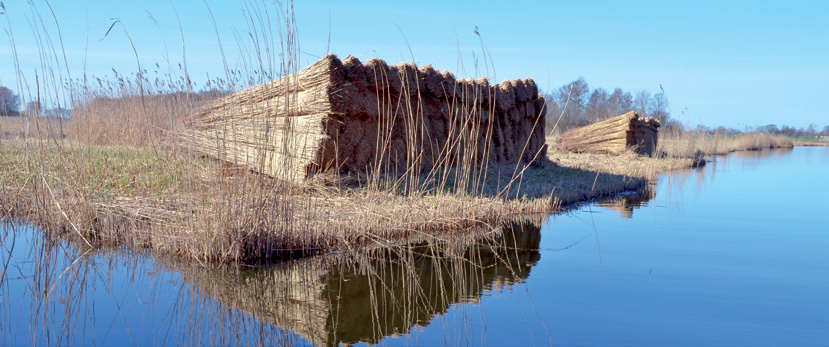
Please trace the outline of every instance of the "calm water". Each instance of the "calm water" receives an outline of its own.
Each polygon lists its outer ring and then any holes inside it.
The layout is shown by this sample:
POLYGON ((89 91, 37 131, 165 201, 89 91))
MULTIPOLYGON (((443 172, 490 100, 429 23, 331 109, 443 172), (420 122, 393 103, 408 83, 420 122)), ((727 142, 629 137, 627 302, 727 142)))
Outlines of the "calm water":
POLYGON ((663 176, 652 189, 587 206, 577 211, 540 220, 526 219, 508 225, 504 234, 489 234, 481 239, 465 237, 406 248, 296 261, 267 268, 237 267, 206 268, 187 263, 137 256, 121 251, 82 251, 22 226, 0 230, 0 342, 4 344, 99 344, 103 345, 192 344, 314 344, 363 343, 435 345, 448 344, 505 345, 829 345, 829 148, 796 148, 792 150, 740 153, 718 159, 704 168, 663 176))

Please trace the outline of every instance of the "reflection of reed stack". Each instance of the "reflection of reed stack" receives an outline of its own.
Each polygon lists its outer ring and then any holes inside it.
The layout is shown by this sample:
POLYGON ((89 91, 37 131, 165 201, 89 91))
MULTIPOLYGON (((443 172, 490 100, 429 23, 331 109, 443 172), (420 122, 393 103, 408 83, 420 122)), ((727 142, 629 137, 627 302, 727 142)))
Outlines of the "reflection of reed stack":
POLYGON ((437 71, 429 65, 418 67, 414 64, 387 65, 383 60, 373 59, 363 63, 351 56, 341 62, 335 55, 329 55, 297 73, 220 99, 197 112, 190 120, 193 145, 203 153, 277 177, 303 179, 317 172, 338 168, 343 171, 364 172, 422 172, 438 166, 443 167, 476 165, 487 160, 494 163, 528 162, 546 155, 543 132, 544 101, 532 79, 507 81, 491 86, 486 79, 456 80, 451 73, 437 71))
MULTIPOLYGON (((523 219, 507 223, 500 234, 494 236, 451 235, 414 244, 403 244, 361 252, 336 254, 326 257, 315 257, 283 263, 270 267, 258 267, 220 271, 184 263, 169 265, 181 273, 184 280, 198 286, 201 292, 230 307, 255 317, 259 320, 296 333, 315 345, 338 345, 365 342, 371 344, 379 343, 385 336, 408 333, 416 326, 426 326, 438 315, 444 314, 455 303, 479 302, 481 294, 489 290, 499 290, 525 280, 540 258, 540 220, 523 219)), ((251 332, 259 329, 246 327, 251 332)))
POLYGON ((620 216, 623 218, 632 218, 633 211, 647 205, 647 203, 655 198, 655 188, 651 185, 645 185, 645 187, 630 194, 626 194, 615 196, 599 202, 600 206, 619 212, 620 216))
POLYGON ((619 154, 629 148, 638 154, 653 155, 657 145, 659 122, 655 119, 650 117, 640 118, 633 110, 625 114, 583 127, 569 131, 556 140, 555 150, 562 152, 578 152, 601 153, 619 154))

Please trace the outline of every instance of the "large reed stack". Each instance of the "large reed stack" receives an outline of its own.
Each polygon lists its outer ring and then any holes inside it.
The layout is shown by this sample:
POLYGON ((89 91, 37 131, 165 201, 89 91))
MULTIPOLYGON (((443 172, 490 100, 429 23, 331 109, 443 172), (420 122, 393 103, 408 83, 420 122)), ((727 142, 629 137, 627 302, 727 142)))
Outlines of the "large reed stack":
POLYGON ((505 163, 529 162, 546 154, 543 131, 544 101, 532 79, 514 80, 491 86, 485 78, 456 80, 451 73, 438 71, 428 65, 419 67, 414 64, 387 65, 383 60, 373 59, 363 63, 351 56, 342 61, 333 55, 328 55, 298 73, 224 97, 202 109, 190 118, 192 145, 202 153, 276 177, 301 180, 317 172, 335 169, 341 171, 399 173, 421 172, 438 166, 447 167, 486 162, 505 163))

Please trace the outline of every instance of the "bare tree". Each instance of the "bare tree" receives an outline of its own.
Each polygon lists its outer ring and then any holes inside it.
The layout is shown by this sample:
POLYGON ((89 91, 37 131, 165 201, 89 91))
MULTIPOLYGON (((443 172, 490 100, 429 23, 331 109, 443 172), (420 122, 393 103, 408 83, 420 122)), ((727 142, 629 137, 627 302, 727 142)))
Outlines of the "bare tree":
POLYGON ((665 127, 683 129, 682 124, 678 121, 670 118, 669 102, 665 93, 660 84, 660 92, 654 95, 647 91, 643 90, 633 94, 616 87, 611 94, 601 87, 591 91, 585 79, 581 77, 560 87, 549 95, 547 101, 548 131, 552 130, 552 126, 561 118, 557 128, 565 131, 617 116, 633 110, 643 117, 654 117, 665 127))
POLYGON ((561 113, 563 105, 559 105, 554 95, 549 94, 545 95, 546 111, 545 117, 546 121, 545 133, 549 133, 556 127, 556 123, 561 113))
POLYGON ((5 116, 15 116, 19 114, 20 103, 20 99, 13 91, 8 88, 4 86, 0 86, 0 115, 5 116))
POLYGON ((658 93, 654 95, 650 102, 650 116, 658 120, 660 123, 665 124, 667 121, 670 114, 669 108, 669 104, 666 96, 664 90, 663 90, 658 93))
POLYGON ((42 111, 42 108, 39 102, 35 101, 32 101, 27 103, 25 112, 27 116, 40 116, 42 111))
POLYGON ((650 92, 644 90, 640 90, 642 91, 637 92, 633 100, 633 108, 636 113, 643 117, 648 116, 650 112, 649 108, 651 96, 650 92))
POLYGON ((810 137, 814 137, 816 135, 817 131, 817 126, 814 124, 810 124, 805 131, 806 135, 810 137))
POLYGON ((606 90, 602 88, 598 88, 594 90, 589 99, 587 107, 587 120, 591 123, 601 121, 611 117, 612 111, 609 104, 609 96, 606 90))
POLYGON ((587 105, 590 89, 583 77, 579 78, 570 83, 564 85, 559 88, 556 96, 556 100, 559 105, 563 105, 567 104, 562 117, 562 127, 567 128, 589 124, 584 117, 587 105))
POLYGON ((629 111, 633 110, 633 96, 630 92, 625 92, 620 88, 616 88, 610 96, 608 100, 609 105, 612 115, 610 117, 623 114, 629 111))

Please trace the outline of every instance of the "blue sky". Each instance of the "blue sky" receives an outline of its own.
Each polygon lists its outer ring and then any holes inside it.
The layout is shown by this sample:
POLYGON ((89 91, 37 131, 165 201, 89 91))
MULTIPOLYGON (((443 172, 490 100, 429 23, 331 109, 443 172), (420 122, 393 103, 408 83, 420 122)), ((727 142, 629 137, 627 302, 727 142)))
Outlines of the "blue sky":
MULTIPOLYGON (((393 62, 413 60, 465 76, 487 75, 498 80, 531 77, 544 89, 556 88, 583 75, 592 88, 658 91, 660 83, 670 99, 672 115, 687 125, 723 126, 740 128, 771 123, 805 127, 814 122, 820 129, 829 124, 829 112, 824 101, 829 91, 829 1, 736 1, 689 2, 667 1, 509 1, 423 1, 406 3, 386 1, 298 1, 294 4, 303 66, 329 51, 344 57, 350 54, 364 60, 377 57, 393 62), (495 71, 483 69, 480 39, 487 47, 495 71), (473 33, 476 25, 482 37, 473 33), (475 72, 475 56, 479 67, 475 72)), ((216 36, 204 1, 151 0, 143 1, 50 1, 60 28, 69 67, 73 79, 83 75, 112 76, 112 68, 122 74, 137 71, 133 50, 120 26, 101 41, 114 18, 120 19, 133 41, 143 66, 152 71, 157 61, 164 68, 166 55, 175 67, 182 59, 182 34, 186 49, 188 70, 194 81, 225 75, 216 36), (182 32, 173 10, 173 4, 180 17, 182 32)), ((34 7, 23 0, 5 0, 7 14, 0 19, 0 83, 18 90, 8 31, 14 34, 21 70, 27 83, 32 86, 36 69, 40 75, 53 60, 42 61, 37 42, 47 42, 41 27, 41 40, 35 39, 33 25, 45 26, 58 51, 59 45, 54 21, 45 1, 33 0, 34 7)), ((239 42, 249 46, 245 4, 262 7, 262 1, 207 0, 214 15, 225 54, 231 65, 238 61, 239 42)), ((278 5, 265 1, 274 24, 278 5)))

